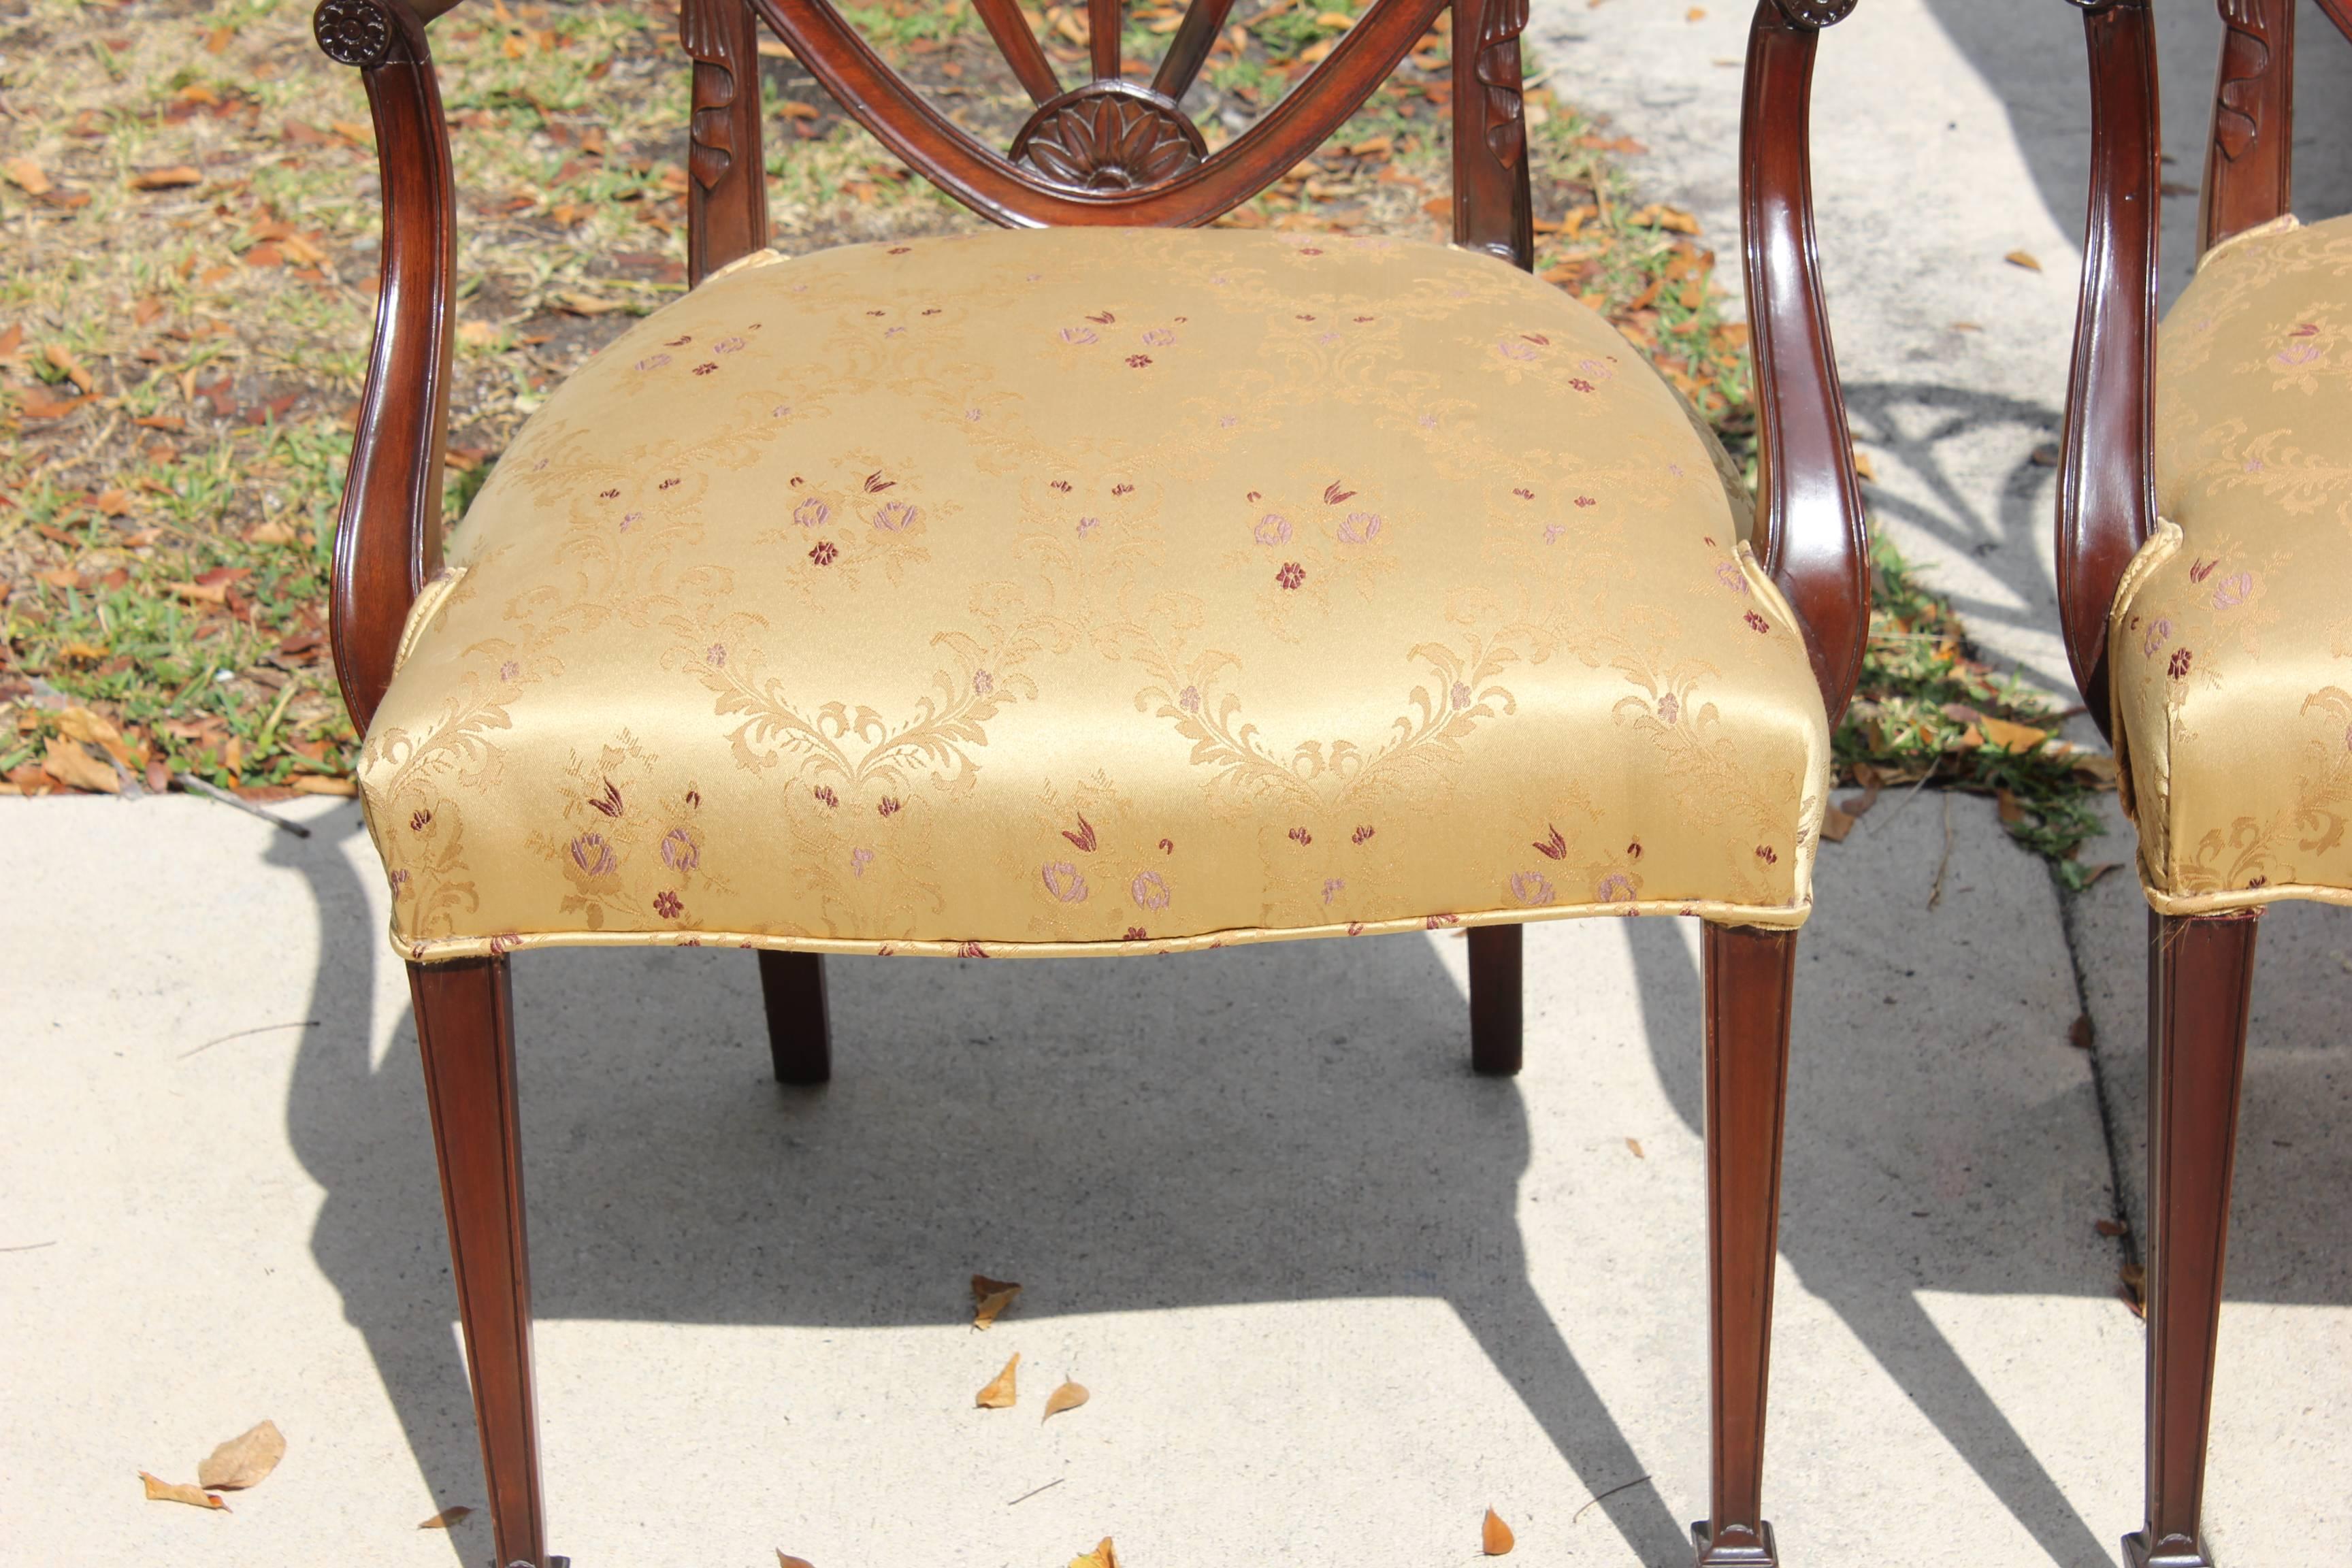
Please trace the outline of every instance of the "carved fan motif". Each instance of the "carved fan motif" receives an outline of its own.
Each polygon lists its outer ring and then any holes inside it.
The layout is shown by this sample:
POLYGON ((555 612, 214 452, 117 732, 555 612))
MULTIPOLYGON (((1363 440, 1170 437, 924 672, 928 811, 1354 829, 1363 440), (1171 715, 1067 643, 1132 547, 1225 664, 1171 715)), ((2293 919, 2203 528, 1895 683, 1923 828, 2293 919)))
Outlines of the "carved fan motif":
POLYGON ((1009 153, 1013 162, 1026 162, 1055 182, 1088 191, 1128 191, 1159 184, 1202 163, 1207 151, 1200 132, 1170 99, 1132 84, 1113 81, 1090 84, 1042 105, 1015 138, 1009 153))
POLYGON ((322 51, 334 60, 348 66, 366 68, 381 64, 390 52, 393 37, 391 25, 373 0, 325 0, 313 14, 314 35, 322 51))

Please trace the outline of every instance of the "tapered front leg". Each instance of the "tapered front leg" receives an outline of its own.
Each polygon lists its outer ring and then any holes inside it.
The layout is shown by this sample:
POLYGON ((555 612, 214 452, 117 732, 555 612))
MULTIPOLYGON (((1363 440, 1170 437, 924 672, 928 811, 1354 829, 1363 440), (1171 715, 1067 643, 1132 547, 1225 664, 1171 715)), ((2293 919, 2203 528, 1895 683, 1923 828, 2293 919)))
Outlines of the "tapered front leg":
POLYGON ((2150 917, 2149 1249, 2147 1263, 2147 1462, 2145 1528, 2125 1541, 2127 1561, 2138 1568, 2211 1568, 2201 1536, 2201 1500, 2245 1039, 2258 921, 2252 912, 2223 917, 2150 917))
POLYGON ((786 1085, 811 1086, 828 1082, 831 1073, 828 1008, 822 956, 813 953, 762 951, 758 957, 775 1079, 786 1085))
POLYGON ((1471 928, 1468 933, 1473 1068, 1481 1075, 1507 1076, 1520 1072, 1523 1060, 1523 926, 1512 924, 1471 928))
POLYGON ((455 1280, 486 1472, 499 1568, 555 1568, 562 1560, 546 1557, 530 1352, 530 1308, 508 962, 499 957, 430 965, 410 964, 409 973, 426 1090, 438 1156, 455 1280))
POLYGON ((1789 1039, 1796 932, 1707 924, 1705 929, 1706 1051, 1705 1125, 1708 1200, 1711 1360, 1711 1517, 1692 1528, 1701 1568, 1771 1568, 1779 1562, 1770 1527, 1760 1516, 1760 1494, 1789 1039))

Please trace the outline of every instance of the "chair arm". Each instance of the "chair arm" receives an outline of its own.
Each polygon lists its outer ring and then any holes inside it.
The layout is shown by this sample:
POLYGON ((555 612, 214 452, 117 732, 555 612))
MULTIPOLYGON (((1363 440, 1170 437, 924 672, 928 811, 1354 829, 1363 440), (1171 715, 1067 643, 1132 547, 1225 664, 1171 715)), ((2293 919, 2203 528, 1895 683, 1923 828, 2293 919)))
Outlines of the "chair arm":
POLYGON ((424 29, 425 17, 446 11, 457 0, 322 0, 314 16, 314 34, 330 58, 362 69, 376 133, 383 207, 381 284, 373 346, 335 535, 331 577, 331 637, 341 690, 355 728, 363 732, 388 685, 406 611, 440 558, 442 476, 452 352, 455 290, 455 196, 447 129, 424 29))
POLYGON ((2084 267, 2059 479, 2055 551, 2062 625, 2071 665, 2088 711, 2105 733, 2108 728, 2106 623, 2123 572, 2155 526, 2156 504, 2152 462, 2159 222, 2158 201, 2160 129, 2150 0, 2072 0, 2084 10, 2093 110, 2092 155, 2084 267))
POLYGON ((1814 672, 1833 724, 1843 712, 1857 681, 1867 638, 1869 581, 1867 526, 1822 294, 1810 184, 1810 89, 1819 29, 1850 15, 1854 0, 1759 0, 1749 40, 1742 119, 1740 168, 1746 271, 1759 433, 1759 555, 1765 569, 1786 594, 1802 624, 1814 672))

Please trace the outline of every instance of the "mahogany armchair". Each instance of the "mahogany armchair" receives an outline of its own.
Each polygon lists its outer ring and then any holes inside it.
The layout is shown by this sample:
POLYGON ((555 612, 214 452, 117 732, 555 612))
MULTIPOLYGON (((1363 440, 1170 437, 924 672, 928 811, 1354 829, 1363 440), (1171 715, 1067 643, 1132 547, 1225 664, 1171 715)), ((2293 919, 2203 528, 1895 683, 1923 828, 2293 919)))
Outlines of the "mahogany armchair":
POLYGON ((1159 954, 1258 940, 1469 927, 1473 1065, 1496 1074, 1520 1064, 1520 921, 1586 914, 1684 914, 1704 919, 1714 1458, 1702 1563, 1776 1562, 1759 1502, 1791 982, 1836 720, 1855 683, 1867 622, 1864 526, 1814 261, 1806 123, 1815 38, 1853 0, 1760 0, 1748 57, 1741 171, 1763 484, 1752 501, 1696 417, 1603 321, 1536 279, 1518 41, 1526 0, 1454 0, 1454 247, 1204 226, 1290 170, 1338 128, 1440 16, 1444 0, 1373 0, 1326 59, 1249 129, 1213 147, 1181 106, 1225 22, 1231 0, 1194 0, 1147 86, 1124 75, 1118 0, 1089 0, 1091 80, 1066 90, 1013 0, 974 2, 1035 112, 1002 154, 925 105, 823 0, 684 0, 680 34, 691 60, 689 293, 646 320, 560 386, 499 464, 442 563, 439 484, 455 289, 451 163, 425 26, 456 0, 323 0, 315 30, 328 54, 365 72, 383 160, 385 237, 377 330, 336 544, 332 638, 414 997, 500 1565, 545 1565, 508 965, 515 950, 560 943, 728 944, 758 952, 777 1078, 811 1085, 831 1072, 823 954, 1159 954), (766 243, 755 27, 764 20, 845 108, 911 167, 1006 231, 778 258, 766 243))
MULTIPOLYGON (((2086 12, 2095 142, 2085 255, 2056 522, 2062 612, 2072 666, 2089 710, 2115 744, 2150 913, 2147 1456, 2145 1525, 2125 1542, 2133 1565, 2203 1568, 2202 1490, 2242 1061, 2259 914, 2280 898, 2352 904, 2352 692, 2340 588, 2352 570, 2352 216, 2304 226, 2289 215, 2294 0, 2220 0, 2225 32, 2202 186, 2199 273, 2158 328, 2157 261, 2160 142, 2150 0, 2074 0, 2086 12)), ((2317 0, 2325 14, 2352 39, 2352 5, 2317 0)))

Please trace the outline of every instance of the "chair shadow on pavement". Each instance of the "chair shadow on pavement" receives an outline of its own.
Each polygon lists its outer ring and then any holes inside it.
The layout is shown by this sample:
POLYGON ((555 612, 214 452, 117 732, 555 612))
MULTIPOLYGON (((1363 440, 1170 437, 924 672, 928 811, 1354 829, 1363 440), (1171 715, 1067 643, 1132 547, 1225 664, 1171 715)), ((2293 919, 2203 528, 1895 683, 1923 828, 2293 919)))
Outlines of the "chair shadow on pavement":
MULTIPOLYGON (((847 1327, 951 1323, 971 1309, 962 1277, 975 1268, 1032 1283, 1022 1310, 1032 1316, 1356 1297, 1436 1297, 1451 1303, 1591 1494, 1611 1492, 1646 1470, 1579 1362, 1571 1339, 1623 1332, 1622 1322, 1559 1323, 1530 1285, 1516 1214, 1530 1140, 1519 1088, 1470 1073, 1466 1005, 1427 940, 1412 936, 1253 947, 1149 963, 843 960, 830 964, 836 1081, 818 1092, 781 1090, 770 1078, 754 963, 742 952, 632 950, 524 953, 514 963, 536 1317, 847 1327)), ((480 1481, 413 1031, 406 1011, 381 1066, 370 1066, 371 1000, 390 955, 342 848, 359 830, 355 813, 320 820, 319 838, 272 852, 313 879, 322 926, 310 1031, 293 1072, 288 1117, 296 1152, 325 1191, 313 1251, 366 1343, 436 1500, 478 1500, 480 1481)), ((1641 1560, 1663 1568, 1688 1561, 1686 1528, 1654 1485, 1634 1485, 1598 1504, 1641 1560)), ((1658 1223, 1700 1226, 1696 1210, 1658 1223)))

